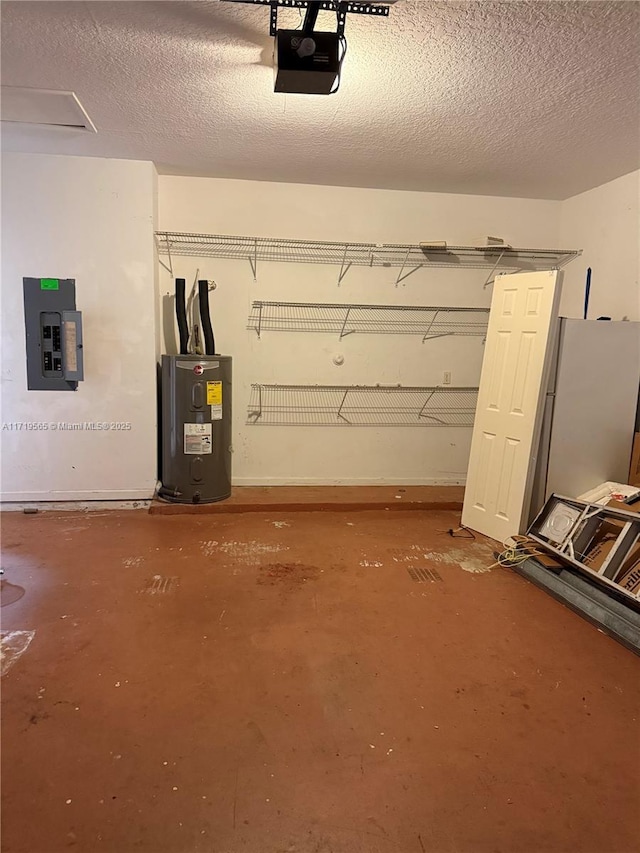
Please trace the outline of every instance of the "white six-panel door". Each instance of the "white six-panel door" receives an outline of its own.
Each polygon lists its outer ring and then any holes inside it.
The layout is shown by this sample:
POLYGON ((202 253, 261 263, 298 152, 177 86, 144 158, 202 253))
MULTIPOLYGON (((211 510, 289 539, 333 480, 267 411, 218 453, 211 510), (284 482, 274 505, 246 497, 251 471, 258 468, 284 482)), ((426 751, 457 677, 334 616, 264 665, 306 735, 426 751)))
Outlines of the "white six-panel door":
POLYGON ((527 515, 542 417, 542 408, 548 382, 552 347, 556 328, 560 290, 559 274, 556 270, 497 276, 495 280, 474 427, 461 524, 502 542, 521 531, 527 515))

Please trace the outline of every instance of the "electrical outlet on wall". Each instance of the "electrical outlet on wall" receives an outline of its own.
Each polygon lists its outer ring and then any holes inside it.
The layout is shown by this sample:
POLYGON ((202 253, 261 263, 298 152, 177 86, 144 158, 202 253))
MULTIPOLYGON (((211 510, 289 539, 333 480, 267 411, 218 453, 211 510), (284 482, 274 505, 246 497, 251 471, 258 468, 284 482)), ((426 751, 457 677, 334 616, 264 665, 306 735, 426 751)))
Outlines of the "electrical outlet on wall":
POLYGON ((451 372, 449 371, 444 371, 443 378, 443 384, 446 385, 450 385, 451 383, 451 372))

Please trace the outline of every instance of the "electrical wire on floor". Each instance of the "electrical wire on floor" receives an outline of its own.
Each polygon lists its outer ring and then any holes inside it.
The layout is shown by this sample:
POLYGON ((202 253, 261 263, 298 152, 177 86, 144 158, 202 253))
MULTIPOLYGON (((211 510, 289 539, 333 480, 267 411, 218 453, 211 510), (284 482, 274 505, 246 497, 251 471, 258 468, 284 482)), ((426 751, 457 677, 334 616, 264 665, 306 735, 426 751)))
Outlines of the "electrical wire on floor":
POLYGON ((533 557, 540 556, 546 556, 545 552, 540 550, 534 542, 524 535, 514 535, 503 543, 504 550, 501 553, 495 552, 496 562, 489 567, 491 569, 502 566, 509 568, 520 564, 533 557))
POLYGON ((447 530, 447 534, 453 538, 458 538, 474 540, 477 538, 471 529, 461 526, 455 529, 451 528, 447 530))
POLYGON ((459 526, 458 528, 441 529, 436 531, 436 533, 449 535, 450 537, 471 540, 476 540, 476 537, 473 531, 463 526, 459 526))

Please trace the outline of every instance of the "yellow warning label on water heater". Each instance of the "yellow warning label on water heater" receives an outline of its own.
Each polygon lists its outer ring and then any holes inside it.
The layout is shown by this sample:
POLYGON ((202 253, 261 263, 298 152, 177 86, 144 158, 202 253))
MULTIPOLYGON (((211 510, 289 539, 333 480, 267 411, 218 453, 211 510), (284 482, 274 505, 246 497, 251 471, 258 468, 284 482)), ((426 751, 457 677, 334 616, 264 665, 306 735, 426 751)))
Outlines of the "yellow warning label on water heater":
POLYGON ((218 406, 222 405, 222 381, 209 381, 207 384, 207 405, 218 406))

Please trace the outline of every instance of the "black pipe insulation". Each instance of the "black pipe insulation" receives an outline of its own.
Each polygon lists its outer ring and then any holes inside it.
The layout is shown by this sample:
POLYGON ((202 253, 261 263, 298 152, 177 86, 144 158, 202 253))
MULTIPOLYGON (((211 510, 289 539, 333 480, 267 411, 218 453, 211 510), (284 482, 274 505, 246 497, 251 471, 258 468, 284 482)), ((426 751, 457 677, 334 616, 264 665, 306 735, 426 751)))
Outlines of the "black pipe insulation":
POLYGON ((208 281, 204 280, 198 280, 200 319, 206 355, 215 355, 215 341, 211 322, 209 304, 209 294, 208 281))
POLYGON ((172 499, 171 498, 181 497, 182 493, 177 488, 161 486, 157 491, 158 498, 159 497, 172 499))
POLYGON ((180 344, 180 354, 188 354, 188 344, 189 334, 187 320, 186 310, 185 291, 186 283, 184 278, 175 278, 175 291, 176 313, 179 332, 180 344))

